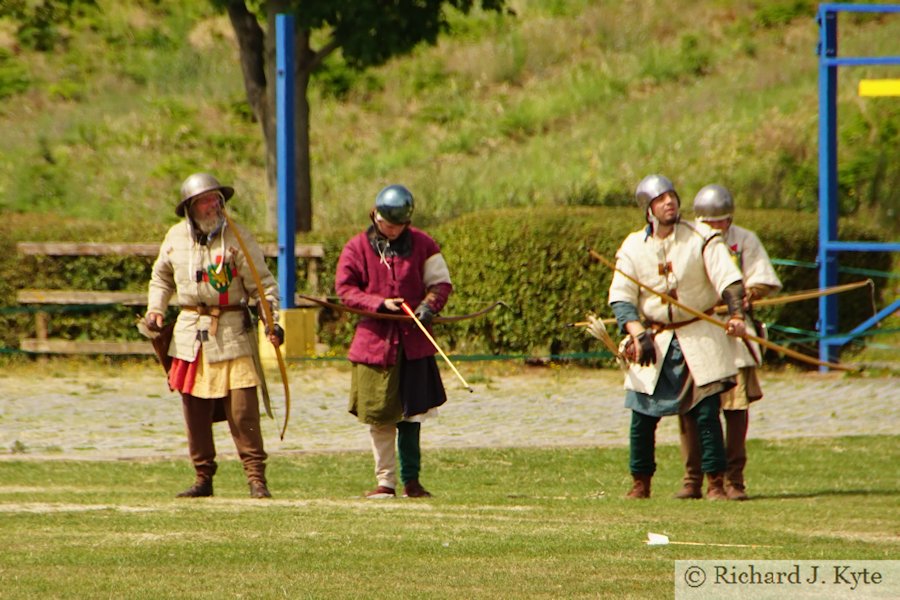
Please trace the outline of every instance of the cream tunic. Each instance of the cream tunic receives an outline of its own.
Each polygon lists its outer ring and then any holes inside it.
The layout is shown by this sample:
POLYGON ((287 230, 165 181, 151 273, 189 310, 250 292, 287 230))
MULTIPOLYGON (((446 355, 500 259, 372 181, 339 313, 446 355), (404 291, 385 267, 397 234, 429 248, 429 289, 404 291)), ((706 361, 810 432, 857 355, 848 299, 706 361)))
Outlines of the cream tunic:
MULTIPOLYGON (((617 254, 617 268, 654 290, 675 296, 678 301, 698 311, 706 311, 715 305, 726 287, 742 279, 741 273, 733 262, 721 236, 707 225, 678 222, 670 235, 663 239, 650 235, 646 229, 631 233, 622 244, 617 254)), ((673 330, 665 330, 656 336, 657 363, 646 367, 631 363, 626 371, 625 388, 652 395, 661 372, 661 366, 673 337, 677 336, 695 385, 701 386, 733 376, 737 373, 732 344, 722 329, 702 319, 673 330)), ((633 304, 643 318, 662 323, 680 323, 693 320, 694 316, 683 310, 664 303, 659 297, 630 281, 617 271, 613 276, 609 292, 609 303, 626 302, 633 304)))
MULTIPOLYGON (((782 288, 782 284, 776 273, 767 253, 758 237, 754 232, 732 224, 726 233, 724 239, 733 259, 743 275, 745 289, 758 285, 764 285, 772 288, 776 292, 782 288)), ((735 338, 729 338, 733 345, 736 358, 736 364, 739 368, 759 366, 756 361, 747 349, 747 345, 742 340, 735 338)), ((748 341, 757 357, 762 357, 762 350, 756 342, 748 341)), ((746 322, 748 334, 759 335, 751 320, 746 322)))
MULTIPOLYGON (((258 291, 248 263, 230 227, 226 227, 221 235, 213 239, 209 245, 201 245, 192 239, 186 219, 170 228, 161 246, 159 255, 153 267, 148 296, 148 311, 164 314, 172 297, 176 294, 180 306, 235 306, 258 299, 258 291)), ((210 365, 237 358, 251 356, 252 348, 248 335, 255 335, 255 331, 245 331, 244 311, 237 310, 220 313, 215 331, 211 331, 212 317, 188 310, 183 310, 179 313, 168 355, 190 362, 194 362, 201 347, 205 364, 210 365)), ((261 248, 246 230, 236 225, 250 253, 250 257, 261 279, 265 296, 270 302, 276 322, 278 318, 279 294, 277 283, 266 265, 261 248)))

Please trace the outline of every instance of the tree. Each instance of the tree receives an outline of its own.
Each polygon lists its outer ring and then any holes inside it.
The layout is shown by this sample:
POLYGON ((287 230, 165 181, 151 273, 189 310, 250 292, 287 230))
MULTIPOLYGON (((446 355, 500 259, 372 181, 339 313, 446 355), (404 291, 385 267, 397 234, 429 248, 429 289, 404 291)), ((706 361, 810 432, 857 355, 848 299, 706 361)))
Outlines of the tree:
POLYGON ((296 187, 294 191, 297 231, 310 231, 312 221, 312 198, 310 166, 310 113, 308 90, 312 74, 323 65, 326 58, 339 50, 348 66, 360 70, 384 63, 393 57, 409 52, 422 43, 435 44, 440 33, 449 28, 444 8, 452 7, 467 15, 476 4, 489 11, 503 12, 507 0, 272 0, 265 2, 250 0, 210 0, 213 4, 227 11, 238 41, 242 71, 248 102, 262 129, 266 148, 267 179, 269 188, 268 217, 270 226, 276 222, 276 209, 275 34, 275 18, 278 13, 293 13, 295 26, 295 117, 296 139, 295 153, 296 187), (314 33, 326 41, 317 48, 311 47, 314 33))
POLYGON ((61 41, 59 26, 71 24, 74 18, 97 8, 95 0, 41 0, 37 1, 19 0, 4 0, 0 5, 0 17, 8 17, 17 25, 16 34, 17 40, 26 47, 39 51, 50 51, 61 41))

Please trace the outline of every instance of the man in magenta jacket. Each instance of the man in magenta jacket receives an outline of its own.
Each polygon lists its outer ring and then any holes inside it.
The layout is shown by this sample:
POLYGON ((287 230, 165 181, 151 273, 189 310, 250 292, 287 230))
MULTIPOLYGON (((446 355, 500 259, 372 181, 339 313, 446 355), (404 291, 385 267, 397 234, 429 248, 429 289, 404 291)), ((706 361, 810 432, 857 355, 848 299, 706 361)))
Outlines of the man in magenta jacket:
POLYGON ((397 479, 395 442, 399 450, 400 476, 406 497, 430 497, 419 480, 421 465, 420 424, 447 400, 435 357, 436 349, 412 321, 378 317, 403 315, 401 304, 414 307, 417 318, 427 327, 445 304, 452 290, 449 270, 438 245, 430 236, 410 225, 415 199, 405 186, 392 185, 380 190, 370 215, 371 227, 347 241, 339 259, 335 287, 344 305, 374 313, 360 318, 348 354, 353 367, 349 411, 369 427, 375 464, 377 487, 365 495, 369 498, 390 498, 396 496, 397 479))

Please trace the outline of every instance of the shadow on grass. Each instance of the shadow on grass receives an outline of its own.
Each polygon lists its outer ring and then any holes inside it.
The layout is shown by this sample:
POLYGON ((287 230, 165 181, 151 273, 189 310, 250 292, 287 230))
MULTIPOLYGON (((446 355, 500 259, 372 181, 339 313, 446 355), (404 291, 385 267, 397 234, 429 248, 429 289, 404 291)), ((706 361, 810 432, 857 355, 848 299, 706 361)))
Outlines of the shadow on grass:
POLYGON ((786 499, 796 499, 826 497, 875 496, 900 496, 900 489, 872 489, 866 490, 858 489, 852 490, 825 490, 805 492, 788 492, 768 494, 753 494, 748 500, 786 499))

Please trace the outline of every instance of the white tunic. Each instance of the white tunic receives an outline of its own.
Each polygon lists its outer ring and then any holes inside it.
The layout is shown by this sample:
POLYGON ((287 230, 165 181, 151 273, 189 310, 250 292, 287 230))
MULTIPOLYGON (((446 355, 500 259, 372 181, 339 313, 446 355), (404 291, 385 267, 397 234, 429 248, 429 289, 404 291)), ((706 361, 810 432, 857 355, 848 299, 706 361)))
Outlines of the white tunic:
MULTIPOLYGON (((776 292, 782 288, 782 284, 776 273, 767 253, 757 235, 752 231, 732 224, 726 233, 724 239, 735 263, 742 272, 745 289, 749 290, 753 286, 763 285, 772 288, 776 292)), ((736 338, 729 338, 733 344, 736 357, 736 367, 755 367, 759 365, 749 352, 743 340, 736 338)), ((762 350, 756 342, 748 342, 757 357, 762 357, 762 350)), ((755 335, 759 335, 752 322, 748 320, 746 324, 748 333, 755 335)))
MULTIPOLYGON (((678 222, 670 235, 662 239, 653 236, 645 229, 631 233, 623 242, 617 254, 617 268, 654 290, 674 296, 679 302, 699 311, 706 311, 715 305, 726 287, 743 279, 720 235, 707 225, 678 222)), ((677 336, 695 385, 700 386, 733 376, 737 373, 732 343, 722 329, 701 319, 674 329, 668 329, 655 336, 657 363, 647 367, 631 364, 626 373, 625 388, 652 395, 660 375, 662 362, 666 355, 673 336, 677 336)), ((617 271, 613 276, 609 292, 609 303, 626 302, 634 305, 643 319, 665 324, 690 322, 695 317, 683 310, 665 303, 656 295, 638 286, 617 271)))
MULTIPOLYGON (((164 314, 172 297, 176 294, 180 306, 198 306, 240 305, 242 300, 258 299, 261 292, 269 300, 276 323, 278 318, 279 296, 278 284, 267 267, 261 248, 243 227, 236 225, 251 254, 248 258, 241 252, 234 232, 228 227, 207 246, 201 246, 192 237, 187 222, 183 220, 169 229, 153 267, 148 294, 148 311, 164 314), (258 291, 248 261, 253 261, 265 289, 258 291)), ((209 364, 251 355, 252 345, 244 326, 244 317, 241 311, 224 312, 219 315, 215 333, 209 333, 213 318, 183 309, 178 316, 168 355, 190 362, 194 361, 201 346, 206 360, 209 364), (198 340, 198 332, 208 332, 208 336, 198 340)))

